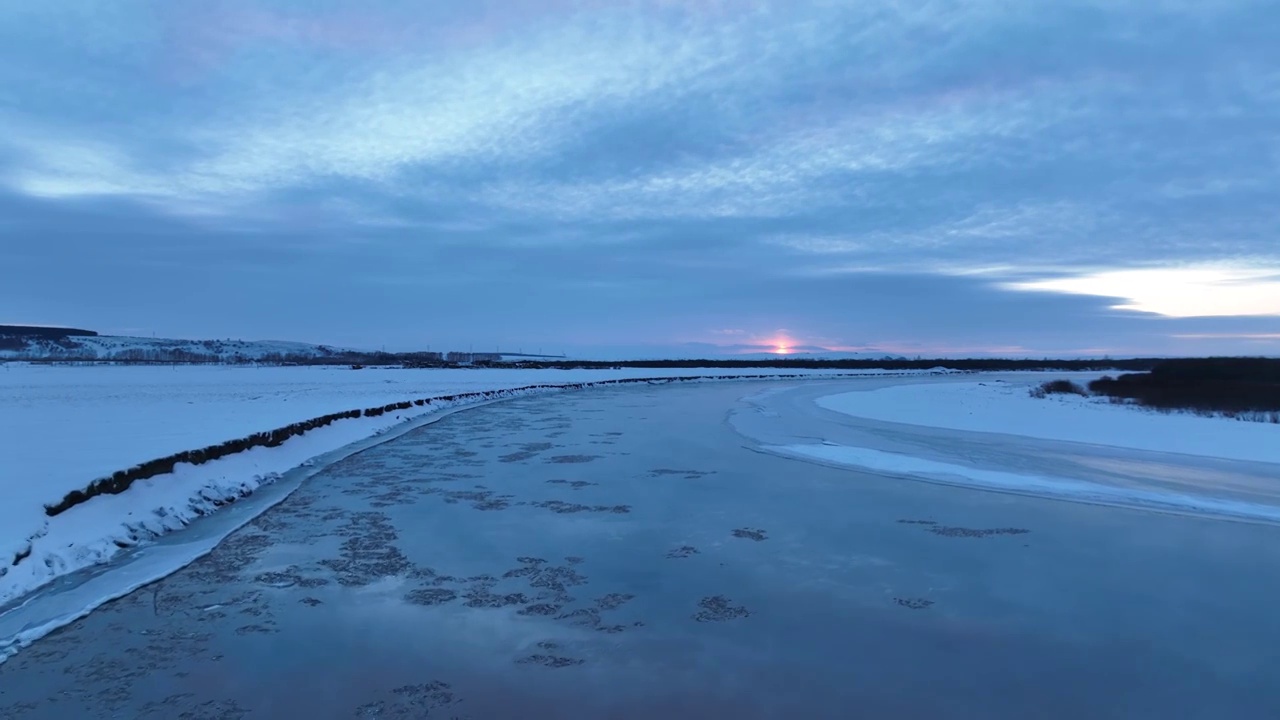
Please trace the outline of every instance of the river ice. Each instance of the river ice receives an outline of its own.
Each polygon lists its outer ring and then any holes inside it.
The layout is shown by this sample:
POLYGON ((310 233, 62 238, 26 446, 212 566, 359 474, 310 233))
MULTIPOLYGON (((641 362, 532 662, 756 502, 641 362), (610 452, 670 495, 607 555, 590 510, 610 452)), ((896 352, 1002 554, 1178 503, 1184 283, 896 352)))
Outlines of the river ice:
MULTIPOLYGON (((955 462, 956 447, 970 447, 969 463, 1117 483, 1145 483, 1152 463, 1179 467, 1181 457, 1090 452, 1046 441, 970 446, 948 431, 908 432, 819 410, 811 398, 849 386, 765 383, 612 389, 515 400, 461 412, 340 461, 305 481, 289 499, 259 516, 188 568, 106 605, 0 665, 0 716, 55 717, 727 717, 1168 718, 1274 717, 1280 714, 1280 640, 1273 628, 1271 601, 1280 589, 1280 527, 957 487, 771 454, 768 446, 834 442, 955 462)), ((1177 481, 1218 493, 1213 477, 1257 478, 1262 466, 1203 462, 1177 481)))

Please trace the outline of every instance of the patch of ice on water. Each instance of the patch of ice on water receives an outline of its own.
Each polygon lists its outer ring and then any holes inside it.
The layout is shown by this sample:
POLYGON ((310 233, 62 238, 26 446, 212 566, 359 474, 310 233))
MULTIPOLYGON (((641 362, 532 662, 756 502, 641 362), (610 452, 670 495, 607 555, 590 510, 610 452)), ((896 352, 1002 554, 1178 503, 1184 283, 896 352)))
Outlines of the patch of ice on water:
POLYGON ((765 447, 780 454, 870 470, 882 473, 920 478, 951 484, 1080 502, 1272 522, 1280 522, 1280 507, 1270 505, 1181 493, 1122 487, 1066 478, 1026 474, 977 468, 866 448, 852 447, 825 442, 821 444, 808 444, 765 447))

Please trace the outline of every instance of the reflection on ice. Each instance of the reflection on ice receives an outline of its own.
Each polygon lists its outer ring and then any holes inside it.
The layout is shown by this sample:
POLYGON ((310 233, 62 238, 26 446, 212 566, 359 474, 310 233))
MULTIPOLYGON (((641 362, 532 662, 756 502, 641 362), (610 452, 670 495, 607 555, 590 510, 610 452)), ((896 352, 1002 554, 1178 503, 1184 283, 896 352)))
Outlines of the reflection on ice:
MULTIPOLYGON (((1280 521, 1280 506, 1245 502, 1209 496, 1113 485, 1040 475, 1014 473, 941 462, 901 454, 824 442, 812 445, 766 446, 767 451, 874 471, 972 487, 1072 501, 1271 522, 1280 521)), ((1113 469, 1132 469, 1141 463, 1112 460, 1105 462, 1094 460, 1094 464, 1113 469)), ((1202 480, 1213 473, 1200 470, 1186 474, 1202 480)))
MULTIPOLYGON (((1275 717, 1280 706, 1270 599, 1280 592, 1280 528, 1085 505, 896 478, 760 452, 724 419, 751 387, 703 386, 614 390, 510 402, 464 413, 331 465, 187 568, 97 610, 0 665, 0 713, 38 720, 68 717, 575 717, 663 718, 1032 717, 1275 717), (589 462, 545 462, 552 457, 589 457, 589 462)), ((830 425, 796 389, 762 399, 784 430, 858 446, 840 433, 874 439, 874 432, 830 425)))

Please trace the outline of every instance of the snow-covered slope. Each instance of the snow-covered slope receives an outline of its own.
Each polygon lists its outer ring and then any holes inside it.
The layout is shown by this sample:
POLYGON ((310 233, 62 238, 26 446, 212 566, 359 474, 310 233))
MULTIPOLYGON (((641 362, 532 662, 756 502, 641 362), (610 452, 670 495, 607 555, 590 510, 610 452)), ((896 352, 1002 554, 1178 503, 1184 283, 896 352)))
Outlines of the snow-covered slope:
POLYGON ((22 337, 8 337, 0 349, 0 358, 37 360, 41 359, 156 360, 164 361, 171 360, 246 361, 284 357, 323 358, 342 353, 344 349, 286 341, 195 340, 119 336, 71 336, 60 338, 22 337))

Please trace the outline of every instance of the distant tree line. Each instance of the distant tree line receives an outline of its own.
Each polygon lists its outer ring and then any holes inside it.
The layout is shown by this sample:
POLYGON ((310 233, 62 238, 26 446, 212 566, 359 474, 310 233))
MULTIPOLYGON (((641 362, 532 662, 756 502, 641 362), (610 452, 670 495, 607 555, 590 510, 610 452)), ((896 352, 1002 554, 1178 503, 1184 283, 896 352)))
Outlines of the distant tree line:
POLYGON ((809 359, 780 357, 775 359, 734 360, 730 359, 644 360, 612 362, 600 361, 532 361, 510 364, 515 367, 565 369, 655 368, 765 368, 863 370, 875 369, 896 370, 925 370, 939 367, 964 371, 1007 371, 1052 370, 1077 372, 1117 370, 1148 371, 1162 361, 1156 358, 1114 360, 1110 359, 1017 359, 995 358, 945 359, 809 359))
POLYGON ((74 328, 9 325, 0 325, 0 336, 7 336, 52 339, 57 339, 72 336, 97 336, 98 332, 74 328))
POLYGON ((923 370, 941 368, 964 371, 1015 371, 1054 370, 1074 372, 1117 370, 1128 371, 1149 371, 1163 360, 1156 358, 1122 359, 1014 359, 992 358, 948 359, 810 359, 788 358, 740 360, 725 359, 636 360, 624 361, 554 360, 529 360, 514 362, 479 361, 468 363, 445 362, 436 352, 410 352, 404 353, 343 351, 331 350, 321 355, 276 352, 252 356, 237 353, 193 351, 184 347, 162 348, 151 347, 121 350, 107 357, 99 357, 70 349, 50 351, 48 356, 17 356, 12 359, 34 362, 66 362, 152 364, 257 364, 303 366, 397 366, 409 368, 457 367, 461 365, 538 369, 605 369, 628 368, 655 369, 731 368, 740 369, 923 370))
POLYGON ((1089 384, 1089 391, 1121 400, 1133 401, 1145 406, 1164 409, 1183 409, 1213 413, 1255 413, 1280 411, 1280 359, 1268 358, 1216 358, 1166 360, 1158 364, 1148 372, 1101 378, 1089 384))
POLYGON ((67 337, 40 340, 39 352, 20 353, 29 347, 23 339, 0 334, 0 350, 19 350, 11 359, 32 362, 62 363, 67 362, 149 364, 255 364, 301 366, 397 366, 407 368, 430 368, 467 366, 539 369, 614 369, 618 368, 669 369, 715 368, 732 369, 924 370, 938 368, 962 371, 1021 371, 1054 370, 1069 372, 1108 371, 1150 372, 1158 366, 1172 362, 1236 361, 1232 358, 1172 361, 1162 358, 1097 359, 959 358, 812 359, 783 357, 745 360, 725 359, 680 359, 611 361, 531 359, 515 361, 499 361, 489 357, 468 363, 448 362, 440 352, 368 352, 340 350, 318 345, 314 353, 292 352, 245 354, 236 344, 213 340, 169 346, 153 346, 123 349, 101 357, 67 337))
POLYGON ((248 354, 207 341, 193 345, 155 346, 128 348, 100 355, 65 338, 58 340, 43 340, 34 352, 26 339, 0 335, 0 350, 18 351, 9 359, 37 363, 199 364, 245 365, 256 364, 299 366, 339 366, 346 365, 436 367, 444 366, 439 353, 425 352, 400 353, 341 351, 318 347, 319 354, 273 352, 261 354, 248 354))
POLYGON ((20 351, 27 348, 27 343, 24 339, 19 337, 0 334, 0 350, 20 351))
POLYGON ((0 334, 0 350, 11 350, 20 353, 24 351, 33 357, 39 357, 57 355, 61 356, 73 353, 77 350, 84 350, 82 346, 69 337, 34 337, 0 334), (39 349, 32 353, 32 346, 39 349))

